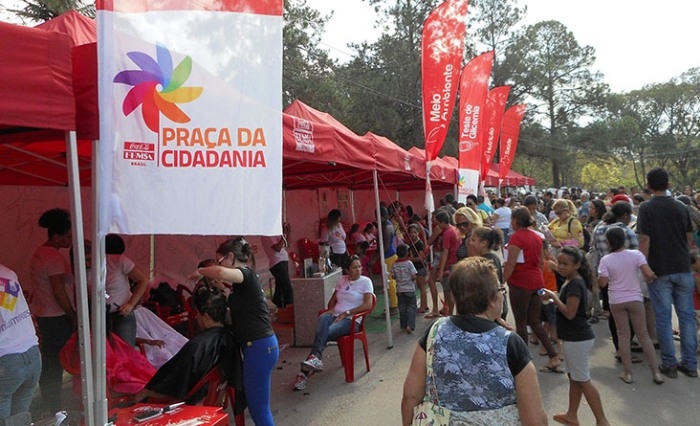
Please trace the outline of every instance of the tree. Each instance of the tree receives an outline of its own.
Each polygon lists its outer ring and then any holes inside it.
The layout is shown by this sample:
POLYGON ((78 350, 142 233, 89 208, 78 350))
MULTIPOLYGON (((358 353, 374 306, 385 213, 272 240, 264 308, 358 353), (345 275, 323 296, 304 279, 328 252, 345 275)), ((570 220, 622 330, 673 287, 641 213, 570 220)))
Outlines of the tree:
POLYGON ((319 45, 324 26, 331 16, 321 16, 318 11, 307 6, 305 0, 285 0, 283 40, 283 102, 285 106, 294 100, 299 99, 318 109, 330 112, 338 110, 339 100, 338 88, 335 83, 335 69, 337 65, 319 45))
POLYGON ((504 64, 506 50, 513 42, 518 34, 516 28, 527 12, 527 7, 519 8, 517 0, 506 1, 500 0, 474 0, 470 2, 469 21, 469 27, 467 35, 469 58, 474 57, 486 51, 495 51, 495 57, 492 72, 492 87, 505 85, 510 73, 508 69, 504 64))
POLYGON ((21 9, 9 10, 22 18, 34 22, 44 22, 52 19, 62 14, 71 10, 75 10, 80 13, 93 18, 96 16, 94 2, 88 2, 84 0, 22 0, 25 6, 21 9))
POLYGON ((361 134, 370 131, 387 137, 406 148, 413 146, 424 147, 423 134, 421 98, 420 53, 422 26, 429 13, 439 2, 435 0, 424 1, 414 0, 399 0, 395 2, 388 2, 380 0, 366 0, 374 7, 378 14, 376 25, 385 29, 384 33, 376 42, 353 45, 355 57, 338 70, 339 83, 347 97, 347 109, 341 120, 347 123, 350 128, 361 134))
POLYGON ((566 165, 570 168, 574 166, 570 136, 578 129, 577 121, 586 115, 593 114, 603 106, 604 97, 608 90, 607 86, 602 81, 602 74, 590 71, 595 59, 593 47, 588 46, 580 47, 573 34, 557 21, 545 21, 527 27, 514 43, 507 48, 504 66, 510 71, 511 76, 508 82, 512 84, 514 98, 526 101, 528 105, 528 114, 536 121, 541 122, 548 134, 545 140, 549 146, 563 146, 569 155, 563 156, 557 149, 547 155, 552 167, 552 179, 555 187, 560 186, 566 165))
POLYGON ((646 169, 655 166, 661 166, 667 168, 675 182, 680 185, 688 184, 695 185, 700 181, 700 117, 700 69, 694 68, 666 83, 649 85, 625 95, 623 107, 619 113, 622 118, 636 123, 641 136, 639 140, 635 140, 627 145, 632 157, 636 158, 640 168, 640 173, 643 177, 646 169))

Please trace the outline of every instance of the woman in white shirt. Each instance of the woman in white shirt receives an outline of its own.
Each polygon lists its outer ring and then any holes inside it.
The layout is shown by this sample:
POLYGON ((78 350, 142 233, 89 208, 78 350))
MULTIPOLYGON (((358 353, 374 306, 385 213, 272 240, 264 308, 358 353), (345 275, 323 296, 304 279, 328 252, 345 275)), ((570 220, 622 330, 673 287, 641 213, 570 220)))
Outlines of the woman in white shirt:
POLYGON ((109 233, 105 238, 105 248, 107 269, 105 286, 105 290, 108 296, 109 312, 112 331, 130 345, 135 347, 136 341, 136 318, 133 311, 135 306, 139 303, 148 285, 147 279, 144 273, 139 270, 131 259, 123 255, 125 251, 125 243, 119 235, 109 233), (132 294, 130 280, 136 283, 132 294))
POLYGON ((332 263, 344 269, 347 268, 349 257, 345 240, 346 240, 346 234, 340 221, 341 213, 338 209, 332 209, 327 216, 326 227, 323 231, 321 237, 321 244, 330 246, 331 253, 330 255, 330 259, 332 263))
POLYGON ((313 372, 323 370, 322 354, 328 342, 350 333, 350 328, 352 315, 371 309, 373 301, 373 287, 372 282, 368 277, 361 275, 362 269, 361 260, 358 256, 354 255, 349 259, 348 274, 341 277, 329 301, 328 310, 319 316, 316 328, 315 340, 309 355, 301 364, 301 370, 296 379, 294 386, 295 390, 302 390, 306 388, 308 375, 313 372))
POLYGON ((494 212, 490 217, 491 222, 494 228, 500 229, 503 233, 504 239, 504 243, 507 244, 509 240, 510 232, 511 213, 511 209, 506 206, 506 202, 502 197, 496 200, 495 204, 497 208, 494 212))
POLYGON ((0 420, 22 413, 28 413, 41 373, 42 365, 37 336, 28 305, 15 272, 0 263, 0 382, 3 386, 0 390, 0 420))

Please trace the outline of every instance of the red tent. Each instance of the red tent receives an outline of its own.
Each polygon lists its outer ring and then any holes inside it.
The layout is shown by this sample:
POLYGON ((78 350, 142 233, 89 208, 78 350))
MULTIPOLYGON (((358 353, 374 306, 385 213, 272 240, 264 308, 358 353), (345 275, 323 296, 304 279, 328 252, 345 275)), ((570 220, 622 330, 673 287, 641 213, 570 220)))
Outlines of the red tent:
POLYGON ((355 145, 346 143, 337 143, 338 132, 330 125, 291 115, 284 113, 283 118, 283 182, 286 189, 316 188, 322 186, 344 186, 351 187, 358 182, 372 181, 371 166, 373 159, 369 150, 354 149, 355 145))
MULTIPOLYGON (((64 131, 75 130, 86 120, 94 123, 94 129, 88 132, 78 131, 78 137, 96 138, 97 119, 96 58, 92 61, 93 80, 86 80, 83 73, 74 72, 73 64, 84 56, 82 47, 72 47, 91 39, 95 40, 94 21, 73 11, 41 25, 37 29, 13 25, 0 22, 0 54, 3 59, 1 68, 5 77, 0 83, 0 185, 68 185, 64 131), (95 102, 88 103, 82 95, 87 81, 95 87, 91 92, 95 102)), ((78 141, 78 157, 81 182, 89 184, 91 147, 88 140, 78 141)))
MULTIPOLYGON (((78 158, 80 152, 74 135, 76 113, 72 79, 71 42, 67 35, 55 32, 12 25, 0 22, 0 58, 0 71, 4 77, 0 82, 0 185, 57 185, 70 186, 71 200, 72 233, 74 241, 83 241, 82 209, 77 178, 82 166, 78 158)), ((88 340, 85 335, 90 330, 87 303, 87 286, 84 270, 76 266, 76 306, 78 313, 80 339, 84 342, 88 340)), ((93 404, 92 361, 89 343, 81 346, 81 365, 85 382, 83 389, 86 417, 91 418, 93 404)), ((72 249, 77 266, 86 264, 83 244, 75 244, 72 249)))
POLYGON ((55 18, 40 24, 35 27, 43 30, 66 34, 70 39, 72 47, 91 43, 95 43, 97 31, 96 21, 81 14, 75 10, 71 10, 55 18))
POLYGON ((67 35, 14 25, 0 22, 0 55, 3 59, 0 65, 4 78, 0 80, 0 184, 7 185, 25 184, 30 185, 68 185, 66 154, 65 131, 74 130, 76 113, 72 83, 70 40, 67 35))
MULTIPOLYGON (((531 178, 518 173, 512 170, 510 170, 506 177, 500 185, 504 187, 514 186, 535 185, 535 180, 531 178)), ((499 164, 494 162, 486 176, 485 181, 485 186, 494 187, 499 186, 499 164)), ((447 156, 442 158, 450 164, 458 170, 458 159, 447 156)))
MULTIPOLYGON (((534 178, 528 177, 514 171, 510 170, 503 181, 500 186, 505 187, 525 186, 526 185, 533 186, 537 183, 534 178)), ((486 179, 485 186, 498 186, 499 173, 500 165, 497 163, 492 164, 486 179)))
MULTIPOLYGON (((452 163, 450 160, 455 160, 451 157, 444 157, 442 158, 438 157, 433 162, 430 173, 431 179, 431 186, 433 186, 433 182, 443 181, 453 185, 457 183, 458 172, 457 171, 457 165, 452 163)), ((419 157, 425 166, 425 150, 413 146, 408 150, 419 157)))
POLYGON ((358 136, 328 114, 316 110, 296 100, 284 110, 283 125, 283 178, 286 189, 315 188, 321 186, 347 186, 372 185, 374 167, 373 144, 368 138, 358 136))
MULTIPOLYGON (((426 175, 425 166, 425 159, 418 153, 405 150, 392 141, 385 137, 376 135, 368 131, 365 136, 371 139, 375 146, 375 164, 380 174, 380 179, 383 184, 399 190, 404 189, 419 189, 425 187, 425 179, 426 175)), ((446 178, 440 178, 435 174, 435 186, 451 186, 453 183, 446 182, 446 178)))

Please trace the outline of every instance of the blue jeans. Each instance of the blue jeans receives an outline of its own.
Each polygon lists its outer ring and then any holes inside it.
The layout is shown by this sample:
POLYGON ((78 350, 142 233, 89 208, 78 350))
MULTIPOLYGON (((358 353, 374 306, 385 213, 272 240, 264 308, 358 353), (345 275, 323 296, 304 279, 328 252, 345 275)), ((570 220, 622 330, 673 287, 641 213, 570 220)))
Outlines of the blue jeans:
POLYGON ((326 346, 328 341, 337 340, 337 338, 346 335, 350 333, 351 318, 347 317, 342 320, 335 322, 336 317, 329 313, 326 313, 318 317, 314 343, 312 347, 311 353, 321 360, 322 354, 326 346))
POLYGON ((509 242, 510 234, 510 228, 499 228, 502 232, 503 233, 504 243, 502 244, 506 244, 509 242))
POLYGON ((38 346, 33 346, 24 353, 10 354, 0 357, 0 420, 19 413, 28 412, 41 374, 41 357, 38 346))
POLYGON ((417 300, 415 292, 408 293, 398 293, 398 304, 400 320, 400 328, 403 330, 409 327, 414 330, 415 326, 417 309, 417 300))
POLYGON ((688 273, 679 273, 666 275, 659 277, 648 286, 651 301, 656 318, 656 328, 660 349, 662 365, 666 367, 678 365, 678 361, 675 356, 675 352, 671 321, 672 317, 671 306, 674 304, 679 323, 681 343, 681 364, 691 370, 697 369, 697 362, 696 355, 697 345, 696 324, 694 318, 693 293, 694 289, 694 281, 692 275, 689 271, 688 273))
POLYGON ((276 336, 273 335, 244 344, 242 350, 244 359, 243 368, 244 392, 250 415, 256 425, 274 425, 270 406, 271 378, 272 371, 279 358, 279 344, 276 336))

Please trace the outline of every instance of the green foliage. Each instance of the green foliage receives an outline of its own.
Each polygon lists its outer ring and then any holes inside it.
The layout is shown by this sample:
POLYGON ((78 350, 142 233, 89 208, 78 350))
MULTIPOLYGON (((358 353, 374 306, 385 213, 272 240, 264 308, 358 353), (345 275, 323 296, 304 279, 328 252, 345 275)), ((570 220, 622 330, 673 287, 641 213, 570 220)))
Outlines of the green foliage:
POLYGON ((285 0, 283 39, 283 105, 287 105, 297 98, 318 109, 330 112, 337 111, 341 98, 335 80, 335 70, 337 63, 328 57, 328 52, 319 47, 321 37, 325 24, 330 17, 326 16, 321 16, 319 12, 306 6, 306 0, 285 0))
POLYGON ((95 3, 82 0, 21 0, 24 5, 23 9, 9 10, 23 19, 34 23, 47 21, 71 10, 75 10, 91 18, 95 18, 95 3))

